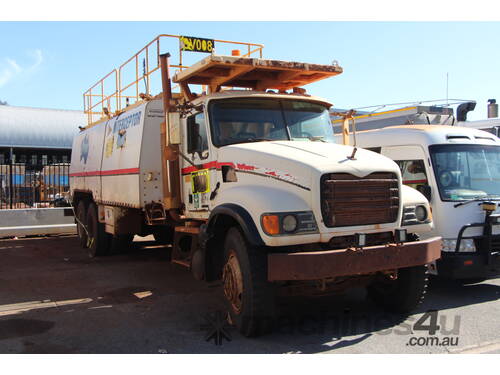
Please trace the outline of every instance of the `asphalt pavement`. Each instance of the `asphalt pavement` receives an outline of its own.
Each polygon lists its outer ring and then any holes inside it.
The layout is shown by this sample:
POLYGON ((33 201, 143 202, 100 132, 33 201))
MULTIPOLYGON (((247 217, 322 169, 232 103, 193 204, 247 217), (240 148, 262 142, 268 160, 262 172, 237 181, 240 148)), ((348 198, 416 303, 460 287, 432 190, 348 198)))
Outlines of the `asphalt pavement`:
POLYGON ((197 282, 183 267, 169 263, 166 248, 157 245, 148 237, 135 241, 133 249, 123 254, 90 259, 73 236, 63 236, 0 241, 0 353, 310 353, 500 353, 500 302, 500 278, 466 286, 453 281, 432 279, 425 301, 412 316, 403 316, 385 313, 367 299, 365 289, 354 289, 345 294, 325 297, 280 299, 278 319, 272 334, 257 338, 245 338, 226 323, 224 303, 220 283, 197 282))

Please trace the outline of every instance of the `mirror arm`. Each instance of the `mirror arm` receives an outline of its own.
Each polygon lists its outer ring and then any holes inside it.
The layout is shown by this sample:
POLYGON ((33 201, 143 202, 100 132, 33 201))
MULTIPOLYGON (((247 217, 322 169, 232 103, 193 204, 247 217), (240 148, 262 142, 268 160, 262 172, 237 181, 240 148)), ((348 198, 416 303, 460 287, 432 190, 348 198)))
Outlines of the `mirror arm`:
POLYGON ((197 167, 197 165, 187 156, 183 153, 180 151, 179 150, 179 155, 190 164, 193 166, 197 167))

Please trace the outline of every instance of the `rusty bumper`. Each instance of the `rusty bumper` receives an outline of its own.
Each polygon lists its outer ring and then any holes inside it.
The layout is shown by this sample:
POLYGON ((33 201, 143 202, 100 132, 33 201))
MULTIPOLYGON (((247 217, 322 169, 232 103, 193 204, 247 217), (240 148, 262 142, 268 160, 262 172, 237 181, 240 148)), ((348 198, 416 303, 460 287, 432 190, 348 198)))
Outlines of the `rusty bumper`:
POLYGON ((441 237, 436 237, 425 240, 405 243, 398 245, 394 244, 379 246, 366 247, 361 250, 348 249, 291 253, 268 253, 268 281, 299 280, 314 280, 333 277, 357 275, 380 271, 395 269, 426 264, 440 258, 441 252, 441 237))

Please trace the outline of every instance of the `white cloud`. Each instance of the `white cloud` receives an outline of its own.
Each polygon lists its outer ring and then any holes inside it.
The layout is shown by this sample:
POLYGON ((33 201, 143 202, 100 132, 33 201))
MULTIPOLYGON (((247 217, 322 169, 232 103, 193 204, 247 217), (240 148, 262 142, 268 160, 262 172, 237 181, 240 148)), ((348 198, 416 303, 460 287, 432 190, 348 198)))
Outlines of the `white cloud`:
POLYGON ((29 52, 29 54, 33 57, 35 61, 34 62, 27 70, 31 71, 35 71, 43 62, 44 61, 42 52, 40 49, 36 49, 34 50, 29 52))
POLYGON ((19 76, 26 75, 34 73, 43 62, 44 60, 42 51, 40 49, 36 49, 27 52, 33 61, 30 65, 21 65, 15 60, 11 58, 4 58, 4 62, 0 62, 0 88, 4 86, 8 83, 13 79, 19 76))
POLYGON ((9 58, 7 58, 5 59, 8 65, 13 69, 15 73, 20 73, 22 70, 22 68, 18 65, 16 61, 9 58))
POLYGON ((5 68, 0 71, 0 87, 2 87, 10 80, 12 76, 12 72, 8 69, 5 68))

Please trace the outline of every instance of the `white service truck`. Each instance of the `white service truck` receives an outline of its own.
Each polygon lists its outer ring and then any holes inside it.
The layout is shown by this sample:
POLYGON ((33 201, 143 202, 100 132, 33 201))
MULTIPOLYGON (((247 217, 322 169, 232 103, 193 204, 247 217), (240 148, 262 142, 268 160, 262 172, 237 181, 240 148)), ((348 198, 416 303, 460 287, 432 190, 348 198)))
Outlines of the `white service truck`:
MULTIPOLYGON (((399 165, 402 173, 403 183, 420 191, 429 199, 435 228, 426 235, 437 235, 443 238, 442 257, 430 266, 430 273, 445 277, 459 279, 469 283, 496 277, 500 274, 500 211, 498 207, 500 200, 500 139, 488 132, 457 126, 435 125, 400 125, 355 133, 357 145, 379 153, 392 159, 399 165)), ((413 219, 415 223, 427 215, 424 209, 417 209, 414 213, 404 212, 405 217, 413 219)))
POLYGON ((299 86, 342 73, 340 66, 310 64, 245 57, 211 55, 190 67, 183 68, 170 79, 168 53, 160 56, 163 91, 157 96, 142 95, 144 99, 119 111, 87 126, 74 138, 70 178, 72 203, 75 209, 81 246, 87 246, 91 256, 106 254, 112 246, 122 246, 136 235, 154 234, 160 242, 172 244, 171 260, 190 269, 196 279, 221 280, 232 322, 247 336, 266 332, 272 325, 275 296, 282 293, 328 293, 356 286, 368 286, 370 297, 389 310, 408 312, 420 302, 425 291, 427 265, 440 257, 441 238, 418 240, 414 234, 432 229, 428 202, 421 194, 402 185, 400 170, 395 162, 376 153, 334 143, 328 101, 309 95, 299 86), (406 226, 404 214, 420 206, 425 214, 417 226, 406 226), (209 93, 195 94, 189 89, 192 84, 206 85, 209 93), (172 94, 171 81, 180 85, 181 94, 172 94))

